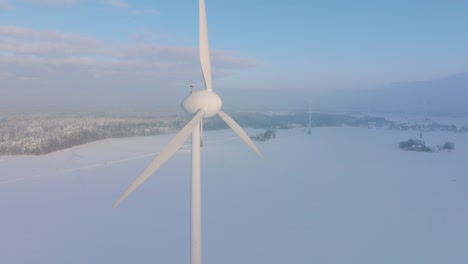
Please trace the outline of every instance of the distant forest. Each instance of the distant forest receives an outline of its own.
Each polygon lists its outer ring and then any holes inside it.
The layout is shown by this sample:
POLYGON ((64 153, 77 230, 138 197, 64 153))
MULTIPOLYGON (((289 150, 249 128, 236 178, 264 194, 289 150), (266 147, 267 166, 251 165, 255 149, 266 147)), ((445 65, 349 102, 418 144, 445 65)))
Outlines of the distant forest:
MULTIPOLYGON (((158 113, 120 117, 84 113, 80 114, 0 114, 0 155, 41 155, 83 144, 99 140, 111 138, 145 136, 175 133, 188 122, 188 116, 176 114, 162 114, 158 113)), ((230 114, 241 126, 246 127, 264 129, 284 129, 308 126, 308 113, 271 114, 254 112, 240 112, 230 114)), ((312 118, 312 127, 336 126, 383 127, 390 129, 419 129, 421 125, 416 122, 399 123, 379 117, 354 117, 349 115, 337 114, 313 113, 312 118)), ((210 130, 227 129, 226 124, 217 117, 204 120, 204 130, 210 130)), ((460 128, 432 123, 426 123, 423 127, 427 130, 461 131, 468 132, 468 126, 460 128)))
POLYGON ((184 125, 186 119, 175 117, 130 117, 122 118, 112 117, 61 115, 53 114, 55 115, 36 115, 28 116, 20 115, 0 118, 0 155, 40 155, 103 139, 125 137, 145 136, 172 133, 184 125))

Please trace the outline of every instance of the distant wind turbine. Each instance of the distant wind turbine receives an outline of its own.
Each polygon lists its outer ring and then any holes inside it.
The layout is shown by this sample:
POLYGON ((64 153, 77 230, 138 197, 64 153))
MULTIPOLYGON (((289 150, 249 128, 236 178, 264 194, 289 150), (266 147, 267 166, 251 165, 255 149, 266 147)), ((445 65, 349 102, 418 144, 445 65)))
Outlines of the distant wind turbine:
POLYGON ((309 112, 309 123, 308 130, 308 134, 311 135, 311 117, 312 107, 312 103, 310 103, 309 112))
POLYGON ((199 0, 199 46, 201 68, 205 86, 204 90, 192 92, 182 103, 182 108, 193 117, 149 165, 135 180, 114 204, 113 208, 119 204, 148 178, 178 150, 191 133, 192 134, 191 149, 191 264, 201 264, 201 196, 200 165, 201 123, 204 118, 209 118, 217 115, 258 155, 263 158, 260 152, 240 126, 229 116, 221 110, 222 102, 221 98, 212 90, 210 57, 206 17, 205 4, 205 0, 199 0))
POLYGON ((423 132, 422 134, 423 128, 423 123, 427 120, 426 113, 427 102, 425 99, 423 102, 423 110, 422 114, 423 118, 421 122, 420 123, 420 137, 421 141, 423 137, 423 132))

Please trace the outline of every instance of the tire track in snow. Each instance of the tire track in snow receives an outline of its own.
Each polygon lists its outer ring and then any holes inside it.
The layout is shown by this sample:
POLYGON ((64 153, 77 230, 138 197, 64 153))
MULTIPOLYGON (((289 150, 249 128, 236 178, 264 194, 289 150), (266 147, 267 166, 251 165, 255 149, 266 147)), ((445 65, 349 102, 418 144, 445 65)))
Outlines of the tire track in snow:
MULTIPOLYGON (((137 160, 151 156, 156 156, 161 152, 154 152, 152 153, 144 154, 136 156, 121 159, 102 162, 68 169, 47 173, 37 174, 32 176, 26 177, 17 178, 3 181, 0 181, 0 185, 4 185, 12 183, 23 182, 30 180, 34 180, 43 178, 47 178, 59 176, 59 175, 76 171, 89 169, 99 167, 128 162, 130 161, 137 160)), ((226 142, 234 140, 239 139, 238 137, 232 137, 228 139, 220 139, 216 140, 206 141, 205 144, 209 144, 221 142, 226 142)), ((185 144, 180 147, 182 148, 190 146, 190 144, 185 144)), ((184 152, 189 153, 190 151, 184 151, 180 149, 176 152, 184 152)))

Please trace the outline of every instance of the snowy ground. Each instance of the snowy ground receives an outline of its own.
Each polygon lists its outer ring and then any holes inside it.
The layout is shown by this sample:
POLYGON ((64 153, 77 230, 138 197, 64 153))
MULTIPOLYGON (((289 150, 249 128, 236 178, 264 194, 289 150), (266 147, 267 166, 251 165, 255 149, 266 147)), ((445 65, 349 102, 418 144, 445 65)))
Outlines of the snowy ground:
MULTIPOLYGON (((361 264, 468 263, 468 133, 425 132, 426 143, 431 146, 450 141, 455 143, 455 151, 436 153, 405 152, 396 148, 400 141, 419 136, 417 132, 339 127, 335 128, 314 128, 310 137, 300 129, 277 131, 278 138, 270 142, 256 142, 266 159, 260 159, 228 130, 205 132, 205 146, 202 151, 203 209, 203 258, 205 264, 269 264, 352 263, 361 264)), ((150 179, 116 209, 111 209, 112 204, 172 136, 164 136, 105 140, 38 157, 0 157, 0 263, 78 263, 189 263, 189 167, 190 153, 187 147, 181 150, 150 179)))

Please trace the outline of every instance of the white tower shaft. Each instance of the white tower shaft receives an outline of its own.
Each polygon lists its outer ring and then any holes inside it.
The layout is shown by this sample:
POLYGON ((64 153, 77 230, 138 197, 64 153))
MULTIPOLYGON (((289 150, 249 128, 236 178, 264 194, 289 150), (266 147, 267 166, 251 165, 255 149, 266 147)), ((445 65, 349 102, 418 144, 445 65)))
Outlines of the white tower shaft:
POLYGON ((311 116, 312 106, 310 103, 309 112, 309 120, 308 133, 310 136, 311 132, 311 116))
POLYGON ((201 243, 202 245, 201 236, 201 188, 200 165, 200 145, 201 141, 200 134, 200 121, 195 127, 192 132, 191 153, 192 157, 191 164, 191 169, 192 173, 191 178, 191 264, 201 264, 201 243))

